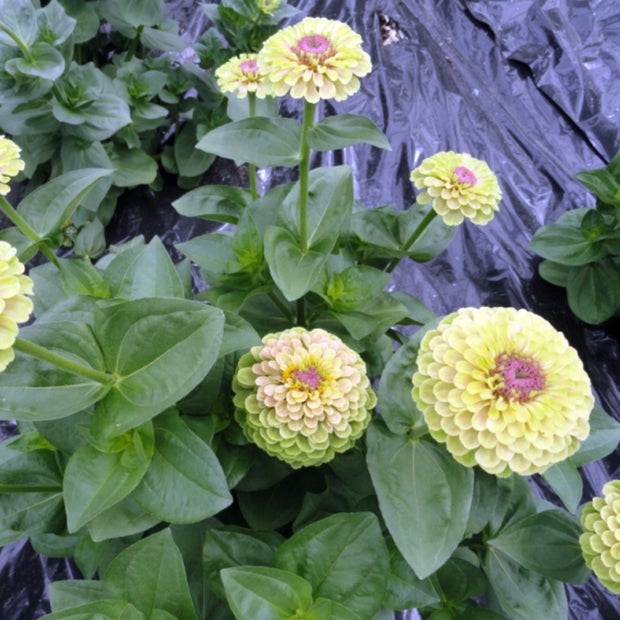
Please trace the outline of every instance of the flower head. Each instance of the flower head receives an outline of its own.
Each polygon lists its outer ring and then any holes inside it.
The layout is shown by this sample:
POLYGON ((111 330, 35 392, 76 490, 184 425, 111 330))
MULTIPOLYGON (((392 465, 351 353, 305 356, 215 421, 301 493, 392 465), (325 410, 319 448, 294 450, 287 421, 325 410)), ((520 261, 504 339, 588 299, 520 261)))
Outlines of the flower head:
POLYGON ((579 541, 586 564, 593 571, 600 582, 613 593, 620 594, 620 480, 614 480, 606 483, 603 488, 603 497, 596 497, 590 502, 584 505, 581 515, 581 522, 584 532, 580 537, 579 541))
POLYGON ((347 25, 335 20, 308 17, 296 24, 279 31, 267 40, 259 54, 259 61, 266 74, 275 95, 281 96, 289 92, 293 98, 305 98, 308 102, 315 103, 322 99, 334 99, 340 102, 357 91, 360 85, 358 79, 371 71, 370 57, 361 48, 362 38, 347 25))
POLYGON ((271 14, 281 5, 281 0, 258 0, 257 4, 260 11, 265 14, 271 14))
POLYGON ((26 321, 29 317, 33 309, 32 301, 26 295, 32 295, 32 280, 23 274, 24 266, 16 257, 16 249, 4 241, 0 241, 0 371, 3 371, 14 358, 12 347, 18 332, 17 324, 26 321))
POLYGON ((417 360, 418 369, 413 378, 413 398, 423 413, 431 434, 436 440, 444 443, 455 459, 466 466, 478 465, 489 473, 504 477, 514 472, 524 475, 537 473, 573 454, 589 433, 589 416, 594 403, 589 379, 577 354, 564 337, 544 319, 526 310, 482 307, 462 309, 444 318, 436 328, 426 333, 421 342, 417 360))
POLYGON ((0 138, 0 194, 5 195, 9 193, 10 188, 7 184, 11 177, 16 176, 19 172, 23 170, 25 166, 25 162, 19 158, 21 150, 17 144, 1 135, 0 138))
POLYGON ((466 217, 476 224, 484 225, 492 219, 502 195, 496 177, 485 162, 474 158, 466 153, 456 153, 450 151, 438 153, 422 161, 420 165, 411 172, 410 178, 417 188, 425 190, 417 196, 417 203, 425 204, 433 200, 433 207, 447 225, 459 225, 466 217))
POLYGON ((248 92, 255 93, 257 97, 262 98, 269 94, 266 87, 265 74, 261 69, 258 62, 257 54, 252 54, 244 53, 230 59, 225 63, 216 69, 215 76, 219 87, 222 92, 236 92, 238 98, 245 98, 248 92))
POLYGON ((357 353, 348 347, 337 337, 321 329, 307 331, 300 326, 263 337, 263 346, 255 346, 241 358, 233 385, 235 393, 236 418, 248 439, 270 454, 288 463, 296 468, 324 463, 332 459, 336 453, 347 451, 363 433, 370 421, 370 411, 377 402, 366 373, 365 364, 357 353))

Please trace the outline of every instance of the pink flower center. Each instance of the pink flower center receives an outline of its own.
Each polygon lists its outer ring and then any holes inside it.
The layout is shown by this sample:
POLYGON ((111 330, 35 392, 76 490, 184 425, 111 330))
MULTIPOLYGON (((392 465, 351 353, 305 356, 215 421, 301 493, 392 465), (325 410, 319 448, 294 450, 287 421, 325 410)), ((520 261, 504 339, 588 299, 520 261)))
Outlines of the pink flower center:
POLYGON ((321 385, 323 381, 323 378, 316 368, 310 367, 304 370, 298 369, 294 369, 291 373, 296 379, 312 389, 318 389, 321 385))
POLYGON ((514 355, 502 354, 497 358, 494 373, 502 379, 502 383, 495 391, 497 395, 520 402, 527 402, 537 393, 544 390, 546 384, 545 377, 539 364, 529 357, 514 355))
POLYGON ((241 70, 250 73, 255 74, 258 70, 258 62, 254 59, 247 59, 243 61, 239 64, 241 70))
POLYGON ((473 171, 463 166, 457 166, 454 171, 454 175, 455 174, 459 183, 466 184, 473 186, 477 184, 477 178, 473 171))
POLYGON ((323 54, 330 46, 330 41, 321 35, 311 35, 309 36, 303 37, 298 41, 298 46, 301 51, 312 54, 323 54))

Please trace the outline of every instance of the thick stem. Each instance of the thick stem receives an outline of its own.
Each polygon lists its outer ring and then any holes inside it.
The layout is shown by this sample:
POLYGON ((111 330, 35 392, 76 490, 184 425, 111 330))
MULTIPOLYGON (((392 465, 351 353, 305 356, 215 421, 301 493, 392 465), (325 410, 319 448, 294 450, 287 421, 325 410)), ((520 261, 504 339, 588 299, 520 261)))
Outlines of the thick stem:
POLYGON ((109 385, 115 381, 114 377, 110 374, 93 369, 54 353, 38 345, 17 337, 12 347, 16 350, 52 364, 62 369, 105 385, 109 385))
POLYGON ((300 187, 299 196, 299 226, 301 249, 305 254, 308 250, 307 213, 308 207, 309 170, 310 158, 310 149, 307 143, 307 132, 314 125, 315 109, 316 105, 305 100, 303 116, 301 139, 301 160, 299 164, 299 183, 300 187))
MULTIPOLYGON (((258 198, 256 165, 251 163, 249 165, 249 175, 250 187, 253 200, 255 200, 258 198)), ((256 96, 254 92, 249 92, 248 95, 249 113, 249 117, 252 118, 256 116, 256 96)))
POLYGON ((3 195, 0 195, 0 208, 2 211, 21 232, 37 245, 41 252, 60 270, 60 265, 57 258, 51 249, 46 244, 45 240, 40 237, 8 201, 3 195))
MULTIPOLYGON (((435 217, 436 217, 437 213, 432 207, 410 236, 402 246, 399 252, 404 255, 417 240, 435 217)), ((401 258, 395 258, 390 261, 385 270, 387 273, 391 273, 395 269, 401 258)))

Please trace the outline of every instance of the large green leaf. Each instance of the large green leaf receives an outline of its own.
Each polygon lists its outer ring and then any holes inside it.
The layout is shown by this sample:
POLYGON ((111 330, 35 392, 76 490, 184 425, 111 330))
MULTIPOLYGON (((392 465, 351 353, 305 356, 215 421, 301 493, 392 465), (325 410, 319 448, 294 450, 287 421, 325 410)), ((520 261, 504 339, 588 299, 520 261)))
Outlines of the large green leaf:
POLYGON ((572 463, 578 467, 605 457, 615 450, 620 442, 620 423, 610 416, 600 407, 594 406, 589 418, 590 428, 590 434, 581 444, 579 450, 569 458, 572 463))
POLYGON ((70 533, 76 532, 89 521, 127 496, 138 484, 146 472, 153 454, 153 427, 148 423, 140 428, 129 432, 123 449, 113 452, 104 452, 89 444, 84 445, 71 456, 67 464, 64 477, 63 490, 67 515, 67 527, 70 533))
POLYGON ((578 267, 574 267, 569 271, 566 284, 568 303, 570 308, 579 318, 588 323, 597 325, 612 317, 620 311, 620 267, 609 258, 578 267))
POLYGON ((95 334, 102 347, 107 367, 118 379, 104 399, 97 403, 93 431, 99 437, 119 435, 151 418, 177 402, 202 380, 218 357, 223 334, 224 316, 220 310, 192 301, 167 298, 147 298, 122 303, 100 310, 95 317, 95 334))
MULTIPOLYGON (((0 401, 0 418, 26 421, 47 420, 65 417, 85 408, 103 397, 109 391, 109 386, 62 369, 48 362, 17 352, 15 359, 0 376, 0 390, 2 394, 0 401)), ((45 348, 72 361, 98 371, 104 371, 104 366, 101 351, 89 326, 80 323, 54 322, 34 325, 20 329, 20 337, 45 348)))
POLYGON ((25 76, 36 77, 52 81, 56 80, 63 74, 65 67, 65 61, 61 53, 51 45, 42 41, 38 41, 29 49, 29 57, 25 58, 15 59, 12 64, 12 69, 17 70, 25 76))
POLYGON ((571 513, 575 513, 581 500, 583 489, 583 480, 577 468, 570 459, 566 459, 545 470, 542 476, 562 501, 566 507, 571 513))
POLYGON ((304 616, 304 620, 361 620, 361 617, 343 605, 335 601, 323 598, 318 598, 304 616))
POLYGON ((605 256, 607 252, 603 244, 586 239, 580 229, 571 225, 557 223, 541 227, 534 235, 530 244, 530 248, 542 257, 564 265, 578 266, 594 262, 605 256))
POLYGON ((131 603, 148 618, 155 617, 151 615, 155 609, 164 610, 179 620, 198 620, 189 590, 181 553, 175 543, 169 529, 165 529, 138 542, 121 552, 110 564, 103 574, 103 582, 118 588, 125 594, 127 601, 131 603))
MULTIPOLYGON (((0 3, 0 30, 4 32, 11 32, 24 46, 28 47, 36 41, 38 33, 38 26, 35 8, 31 0, 2 0, 0 3)), ((20 45, 10 37, 3 34, 0 38, 2 44, 18 47, 20 45)))
POLYGON ((200 139, 196 146, 203 151, 241 162, 248 162, 262 167, 275 166, 296 166, 301 159, 301 124, 295 120, 283 118, 273 119, 262 117, 253 117, 217 127, 200 139))
POLYGON ((381 608, 389 569, 389 557, 377 517, 371 513, 344 513, 334 515, 313 523, 296 533, 277 550, 273 559, 274 566, 300 575, 311 583, 314 595, 335 600, 363 618, 371 618, 381 608))
POLYGON ((83 109, 84 121, 78 125, 65 125, 65 131, 69 134, 88 141, 102 141, 111 137, 123 127, 131 123, 131 118, 129 106, 121 97, 111 94, 104 93, 83 109))
POLYGON ((563 582, 548 580, 539 574, 521 566, 499 550, 489 549, 483 561, 483 568, 490 583, 493 595, 501 609, 511 620, 532 620, 532 618, 544 618, 548 620, 565 620, 568 616, 568 607, 563 582))
POLYGON ((223 185, 206 185, 187 192, 171 204, 178 213, 187 217, 200 217, 204 219, 235 224, 237 223, 244 209, 251 201, 251 194, 248 190, 238 187, 223 185))
POLYGON ((440 446, 431 441, 410 439, 408 435, 394 435, 379 421, 374 421, 367 433, 368 454, 367 459, 369 470, 377 495, 382 516, 397 546, 418 577, 423 578, 436 571, 451 555, 461 540, 465 531, 473 493, 473 469, 461 466, 440 446))
POLYGON ((562 510, 553 509, 541 512, 512 523, 486 542, 492 547, 501 551, 526 568, 537 572, 548 578, 573 583, 583 583, 588 577, 590 573, 584 562, 579 541, 582 530, 577 520, 562 510))
POLYGON ((120 144, 115 144, 108 149, 108 153, 111 163, 114 167, 113 184, 119 187, 131 187, 144 184, 147 185, 153 182, 157 175, 158 168, 156 160, 140 148, 134 148, 130 149, 120 144))
POLYGON ((154 420, 155 436, 155 451, 149 468, 134 494, 136 501, 148 512, 170 523, 192 523, 216 514, 228 506, 232 501, 222 468, 211 448, 192 432, 176 413, 160 416, 154 420))
MULTIPOLYGON (((146 618, 132 605, 121 599, 103 599, 88 603, 49 614, 43 617, 47 620, 90 620, 94 619, 99 620, 146 620, 146 618)), ((155 616, 151 616, 152 620, 155 620, 155 616)))
POLYGON ((310 148, 322 151, 338 149, 362 143, 367 143, 382 149, 391 150, 391 145, 385 136, 368 117, 349 114, 340 114, 320 121, 307 132, 307 141, 310 148))
POLYGON ((34 190, 23 199, 18 208, 19 212, 38 235, 42 237, 52 235, 60 229, 70 217, 81 201, 93 186, 102 178, 112 174, 111 170, 103 168, 90 168, 72 171, 55 178, 34 190))
POLYGON ((290 620, 308 610, 312 603, 312 586, 303 578, 293 573, 275 568, 263 567, 232 567, 221 570, 221 574, 227 598, 231 608, 237 620, 290 620))

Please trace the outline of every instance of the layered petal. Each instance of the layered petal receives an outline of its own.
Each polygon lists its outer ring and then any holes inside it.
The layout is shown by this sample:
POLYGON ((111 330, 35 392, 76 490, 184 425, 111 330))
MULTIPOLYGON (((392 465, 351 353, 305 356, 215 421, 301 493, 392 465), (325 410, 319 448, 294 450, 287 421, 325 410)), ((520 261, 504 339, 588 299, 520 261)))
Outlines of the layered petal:
POLYGON ((0 138, 0 194, 5 195, 9 193, 10 188, 7 184, 11 178, 16 176, 25 168, 25 162, 19 158, 21 151, 20 147, 11 140, 6 138, 2 135, 0 138))
POLYGON ((216 69, 215 76, 220 90, 225 93, 232 92, 236 93, 238 98, 245 98, 248 93, 255 93, 258 98, 265 98, 269 93, 265 79, 265 72, 260 68, 257 54, 244 53, 230 59, 225 63, 216 69))

